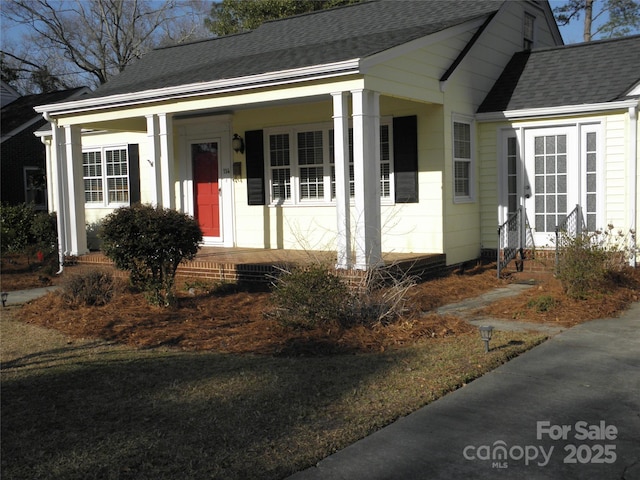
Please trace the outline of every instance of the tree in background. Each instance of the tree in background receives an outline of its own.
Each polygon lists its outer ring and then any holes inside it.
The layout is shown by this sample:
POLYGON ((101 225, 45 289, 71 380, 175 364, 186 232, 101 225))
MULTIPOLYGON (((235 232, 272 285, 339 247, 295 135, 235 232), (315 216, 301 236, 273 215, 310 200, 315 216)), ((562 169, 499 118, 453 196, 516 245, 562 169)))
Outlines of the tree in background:
POLYGON ((566 25, 575 19, 579 19, 584 14, 584 21, 583 38, 586 43, 597 37, 604 38, 619 37, 627 35, 640 27, 640 2, 633 0, 568 0, 562 5, 553 9, 560 27, 566 25))
POLYGON ((315 11, 359 2, 363 0, 223 0, 213 5, 210 13, 210 17, 205 19, 206 26, 215 34, 221 36, 255 29, 261 24, 267 21, 315 11))
POLYGON ((208 34, 202 20, 211 3, 206 0, 3 0, 1 13, 3 18, 3 41, 2 72, 3 78, 14 78, 12 86, 23 93, 39 93, 48 88, 70 87, 84 85, 95 86, 102 84, 154 47, 196 39, 208 34), (20 25, 26 36, 19 46, 14 46, 12 54, 7 52, 12 46, 12 41, 5 41, 7 27, 20 25))

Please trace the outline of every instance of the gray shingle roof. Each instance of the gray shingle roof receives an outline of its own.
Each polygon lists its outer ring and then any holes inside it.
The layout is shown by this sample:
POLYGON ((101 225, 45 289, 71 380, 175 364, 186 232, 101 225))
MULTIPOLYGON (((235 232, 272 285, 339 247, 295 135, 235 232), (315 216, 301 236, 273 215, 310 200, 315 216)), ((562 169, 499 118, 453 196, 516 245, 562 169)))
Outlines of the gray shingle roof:
POLYGON ((0 117, 2 120, 0 124, 2 136, 23 125, 36 117, 42 117, 33 108, 39 105, 53 103, 69 99, 87 87, 76 88, 41 94, 33 94, 20 97, 3 107, 0 112, 0 117))
POLYGON ((92 95, 97 97, 233 78, 324 64, 365 57, 462 23, 491 14, 499 9, 504 0, 459 0, 385 1, 381 0, 321 11, 266 23, 250 32, 154 50, 101 87, 92 95))
POLYGON ((479 108, 478 113, 600 103, 622 100, 627 92, 640 81, 640 35, 618 39, 577 44, 515 54, 496 83, 479 108))

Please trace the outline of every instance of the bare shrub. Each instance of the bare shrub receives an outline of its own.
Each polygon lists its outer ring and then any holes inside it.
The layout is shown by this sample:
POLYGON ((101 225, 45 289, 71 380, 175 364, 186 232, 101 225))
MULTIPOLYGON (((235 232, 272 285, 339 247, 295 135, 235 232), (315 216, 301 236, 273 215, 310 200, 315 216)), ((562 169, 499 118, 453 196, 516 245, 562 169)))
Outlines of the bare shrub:
POLYGON ((398 278, 383 269, 375 269, 365 273, 359 283, 351 284, 325 264, 310 264, 283 271, 273 282, 272 300, 275 307, 274 314, 283 325, 288 326, 312 328, 318 326, 338 326, 347 328, 359 325, 371 326, 379 324, 388 325, 407 313, 406 303, 408 291, 415 285, 415 279, 405 275, 398 278))
POLYGON ((111 273, 102 272, 97 270, 93 270, 86 273, 72 276, 63 283, 61 293, 63 299, 70 305, 82 306, 101 306, 109 304, 117 293, 119 286, 111 273))
POLYGON ((561 282, 565 292, 569 297, 577 299, 585 299, 597 292, 606 290, 610 287, 611 280, 617 278, 626 268, 631 255, 635 255, 636 246, 633 241, 634 235, 633 230, 626 234, 619 230, 615 233, 613 225, 609 225, 607 229, 601 231, 589 232, 573 237, 563 234, 560 240, 560 252, 556 276, 561 282))

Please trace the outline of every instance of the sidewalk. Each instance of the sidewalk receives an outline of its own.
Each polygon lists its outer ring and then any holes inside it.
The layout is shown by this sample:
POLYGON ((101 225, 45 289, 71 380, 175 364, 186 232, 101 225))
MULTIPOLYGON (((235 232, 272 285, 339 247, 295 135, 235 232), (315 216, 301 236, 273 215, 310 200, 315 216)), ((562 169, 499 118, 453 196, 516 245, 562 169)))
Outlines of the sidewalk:
POLYGON ((619 318, 596 320, 579 325, 556 335, 548 341, 480 378, 321 461, 316 466, 291 476, 288 480, 311 480, 502 479, 573 479, 587 480, 640 479, 640 303, 636 303, 619 318))
POLYGON ((55 290, 60 287, 54 286, 47 286, 49 287, 44 287, 22 290, 8 291, 8 298, 7 296, 6 306, 18 305, 26 303, 30 301, 38 298, 45 295, 50 292, 55 290))

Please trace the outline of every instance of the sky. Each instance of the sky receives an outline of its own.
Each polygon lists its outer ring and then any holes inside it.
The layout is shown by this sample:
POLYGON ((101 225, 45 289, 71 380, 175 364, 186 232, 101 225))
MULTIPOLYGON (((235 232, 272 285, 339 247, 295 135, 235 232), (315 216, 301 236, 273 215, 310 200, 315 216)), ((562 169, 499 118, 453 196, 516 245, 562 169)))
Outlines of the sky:
MULTIPOLYGON (((579 20, 573 21, 567 26, 559 27, 565 44, 574 43, 578 43, 583 41, 583 16, 579 20)), ((20 28, 8 25, 6 21, 2 21, 2 39, 1 44, 4 44, 7 39, 9 38, 16 39, 20 34, 20 28)), ((566 3, 566 0, 550 0, 549 2, 552 8, 566 3)), ((9 0, 0 0, 0 11, 2 8, 2 3, 9 0)), ((596 6, 600 3, 605 0, 595 0, 596 6)), ((636 30, 633 34, 639 34, 640 30, 636 30)))
MULTIPOLYGON (((579 20, 575 20, 566 26, 559 26, 563 39, 565 44, 578 43, 583 42, 583 38, 584 16, 581 16, 579 20)), ((566 0, 548 0, 552 9, 557 7, 566 3, 566 0)), ((604 17, 595 21, 594 22, 592 30, 594 32, 598 25, 607 20, 609 17, 604 17)), ((602 3, 605 0, 595 0, 594 9, 594 14, 598 9, 598 5, 602 3)), ((640 34, 640 29, 637 29, 629 34, 640 34)))

